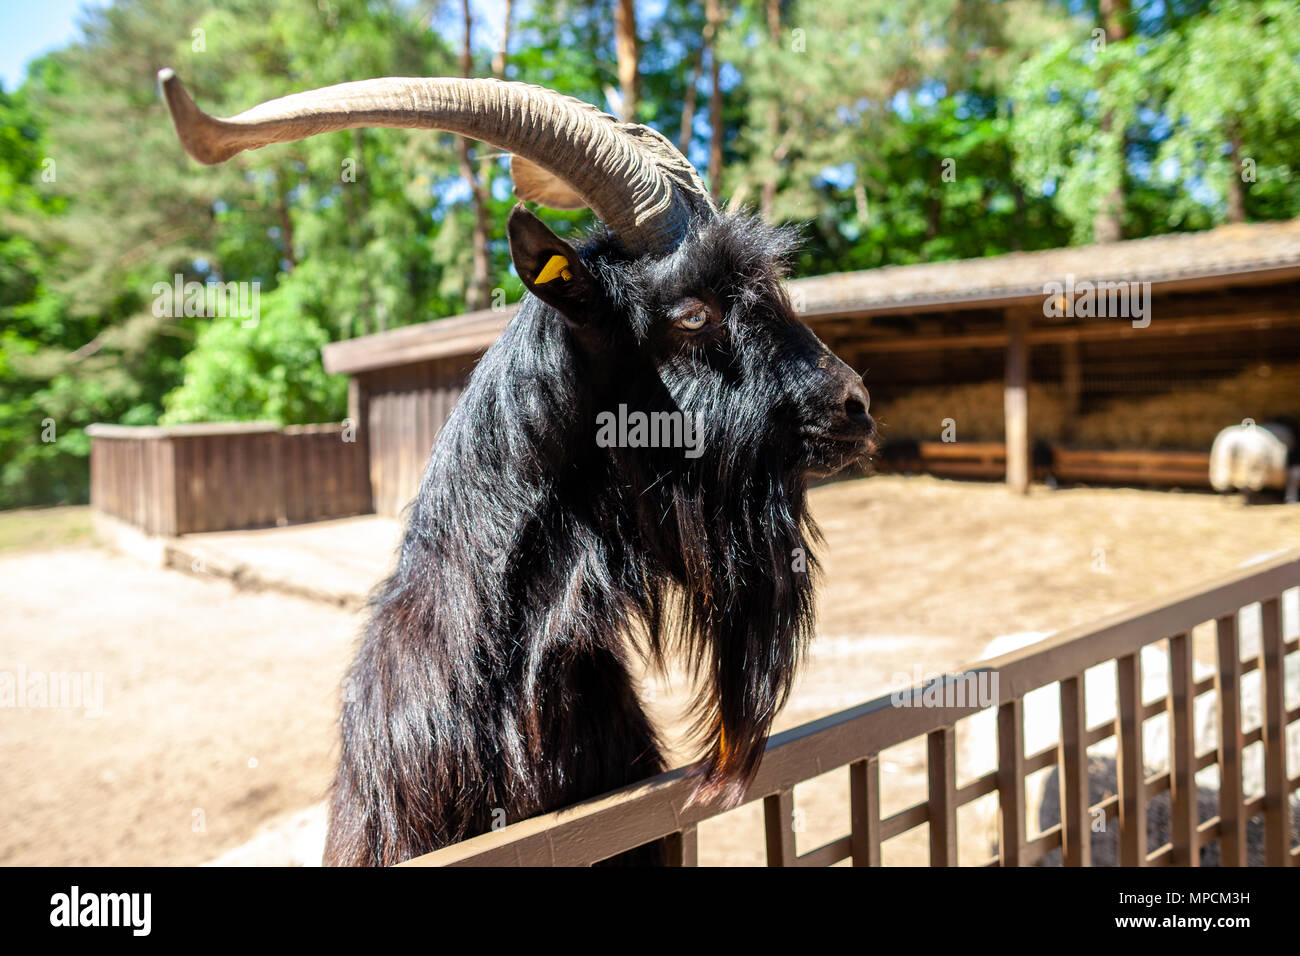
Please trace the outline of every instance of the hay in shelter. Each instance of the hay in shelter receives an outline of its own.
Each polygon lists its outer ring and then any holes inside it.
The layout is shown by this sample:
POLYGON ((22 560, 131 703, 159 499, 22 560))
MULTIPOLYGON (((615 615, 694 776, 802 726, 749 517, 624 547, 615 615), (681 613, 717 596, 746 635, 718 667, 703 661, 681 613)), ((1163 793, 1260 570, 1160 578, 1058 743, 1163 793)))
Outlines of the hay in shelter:
MULTIPOLYGON (((1258 363, 1229 378, 1207 381, 1204 385, 1145 396, 1127 395, 1093 402, 1089 412, 1069 417, 1064 391, 1059 384, 1030 384, 1029 391, 1031 439, 1080 448, 1208 451, 1219 430, 1248 418, 1262 423, 1282 415, 1300 419, 1300 364, 1279 365, 1258 363)), ((942 438, 946 420, 951 419, 957 441, 1004 441, 1004 384, 998 380, 971 384, 921 388, 878 402, 878 415, 884 440, 905 439, 934 442, 942 438)))

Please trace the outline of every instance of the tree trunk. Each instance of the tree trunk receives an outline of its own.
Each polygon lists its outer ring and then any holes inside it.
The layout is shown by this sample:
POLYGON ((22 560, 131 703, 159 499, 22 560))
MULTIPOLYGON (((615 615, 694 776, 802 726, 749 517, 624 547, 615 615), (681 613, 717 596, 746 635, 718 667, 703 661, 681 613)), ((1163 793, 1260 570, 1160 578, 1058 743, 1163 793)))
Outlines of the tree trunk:
POLYGON ((505 0, 503 15, 503 29, 501 42, 492 62, 492 72, 495 77, 503 79, 508 59, 509 44, 512 26, 513 0, 505 0))
MULTIPOLYGON (((492 287, 487 244, 489 236, 487 213, 487 198, 475 166, 469 139, 458 136, 458 153, 462 174, 471 188, 472 228, 471 240, 472 250, 472 267, 471 278, 466 287, 466 310, 473 311, 486 308, 490 301, 492 287)), ((462 0, 464 31, 460 61, 462 77, 472 76, 471 42, 472 18, 469 0, 462 0)))
POLYGON ((635 122, 639 98, 639 76, 638 67, 640 51, 637 28, 634 0, 615 0, 615 32, 617 65, 622 103, 620 118, 627 122, 635 122))
POLYGON ((707 0, 705 41, 709 51, 711 85, 710 96, 710 131, 711 137, 708 169, 709 187, 715 201, 720 199, 724 133, 722 92, 720 86, 720 65, 716 45, 717 37, 722 20, 721 0, 707 0))
POLYGON ((1242 142, 1239 134, 1234 130, 1230 135, 1231 151, 1229 157, 1231 168, 1227 183, 1227 221, 1231 223, 1240 223, 1246 221, 1245 206, 1245 183, 1242 176, 1241 161, 1242 142))
POLYGON ((284 245, 284 253, 283 258, 288 262, 290 272, 296 267, 297 263, 294 250, 294 234, 287 194, 284 188, 285 177, 279 176, 278 200, 277 209, 280 222, 281 238, 284 245))
POLYGON ((679 144, 679 150, 686 156, 693 133, 694 118, 696 110, 699 78, 702 70, 704 53, 704 46, 703 42, 696 52, 688 83, 684 92, 684 98, 682 120, 679 144))
MULTIPOLYGON (((760 198, 760 212, 763 220, 772 222, 772 211, 777 188, 777 173, 775 166, 762 184, 760 198)), ((781 7, 780 0, 766 0, 766 17, 770 40, 779 53, 781 43, 781 7)), ((767 132, 773 144, 781 142, 780 105, 774 100, 767 113, 767 132)))
MULTIPOLYGON (((1124 143, 1121 141, 1119 158, 1120 180, 1102 198, 1094 219, 1094 240, 1098 242, 1118 241, 1123 238, 1123 217, 1125 205, 1123 178, 1126 161, 1124 143)), ((1125 19, 1129 10, 1129 0, 1100 0, 1100 13, 1107 43, 1122 41, 1126 35, 1125 19)), ((1113 115, 1108 113, 1101 118, 1101 128, 1103 132, 1111 131, 1114 121, 1113 115)), ((1106 83, 1107 77, 1103 73, 1102 82, 1106 83)))

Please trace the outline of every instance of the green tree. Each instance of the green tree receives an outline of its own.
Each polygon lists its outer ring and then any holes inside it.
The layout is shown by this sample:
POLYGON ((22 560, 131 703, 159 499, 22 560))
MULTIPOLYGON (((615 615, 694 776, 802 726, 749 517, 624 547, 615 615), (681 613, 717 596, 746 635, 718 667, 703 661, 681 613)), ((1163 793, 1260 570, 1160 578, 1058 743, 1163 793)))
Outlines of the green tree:
POLYGON ((1300 212, 1300 9, 1289 2, 1250 2, 1223 0, 1189 25, 1184 35, 1171 35, 1162 53, 1169 91, 1163 107, 1173 129, 1159 150, 1157 170, 1179 188, 1177 197, 1169 213, 1174 220, 1188 216, 1189 208, 1208 200, 1214 221, 1283 218, 1300 212))

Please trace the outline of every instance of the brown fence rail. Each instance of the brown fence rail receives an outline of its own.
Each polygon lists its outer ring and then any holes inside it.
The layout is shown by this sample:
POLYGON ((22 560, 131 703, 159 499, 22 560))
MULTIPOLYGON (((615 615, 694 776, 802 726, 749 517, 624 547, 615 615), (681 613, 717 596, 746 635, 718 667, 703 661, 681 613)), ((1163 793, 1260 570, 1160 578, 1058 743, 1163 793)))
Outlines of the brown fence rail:
MULTIPOLYGON (((958 687, 979 675, 996 675, 997 768, 958 787, 956 780, 956 723, 981 709, 979 703, 951 697, 952 706, 896 706, 893 694, 773 736, 746 802, 763 799, 768 866, 880 865, 883 842, 927 824, 931 865, 954 865, 957 860, 957 809, 990 793, 999 799, 999 848, 988 864, 1030 865, 1060 847, 1065 865, 1091 865, 1090 825, 1098 813, 1117 826, 1120 865, 1198 865, 1200 849, 1217 840, 1222 864, 1246 865, 1248 820, 1263 815, 1264 861, 1271 865, 1296 865, 1300 852, 1291 846, 1289 795, 1300 786, 1300 775, 1287 775, 1287 726, 1300 719, 1300 706, 1288 710, 1284 684, 1285 657, 1300 649, 1300 639, 1284 636, 1282 592, 1300 585, 1300 549, 1219 580, 1052 637, 1032 647, 982 663, 978 668, 945 678, 944 686, 958 687), (850 806, 847 835, 801 853, 792 824, 795 786, 838 768, 847 769, 850 806), (927 743, 928 799, 882 818, 879 754, 890 747, 924 737, 927 743), (1059 685, 1060 731, 1056 743, 1033 754, 1024 753, 1024 695, 1051 684, 1059 685), (1030 840, 1026 826, 1026 777, 1056 766, 1062 799, 1060 822, 1030 840), (1088 747, 1117 737, 1118 793, 1093 805, 1089 798, 1088 747), (1115 662, 1115 719, 1088 727, 1085 704, 1086 671, 1115 662), (1170 681, 1166 695, 1150 703, 1143 700, 1141 650, 1166 640, 1170 681), (1143 753, 1143 724, 1168 714, 1169 771, 1148 776, 1143 753), (1217 647, 1215 675, 1197 681, 1193 675, 1193 629, 1213 621, 1217 647), (1206 693, 1218 696, 1218 744, 1197 752, 1194 702, 1206 693), (1147 802, 1167 791, 1171 795, 1170 840, 1148 852, 1147 802), (1262 723, 1248 730, 1242 726, 1241 680, 1253 671, 1261 671, 1262 723), (1217 815, 1201 822, 1195 774, 1217 764, 1220 777, 1217 815), (1258 742, 1264 750, 1264 790, 1254 797, 1243 793, 1243 750, 1258 742), (1237 633, 1240 612, 1259 606, 1260 654, 1243 662, 1237 633)), ((683 866, 697 865, 698 824, 723 813, 717 808, 684 806, 694 783, 681 768, 567 809, 525 820, 410 861, 420 865, 589 865, 660 838, 668 838, 670 862, 683 866)), ((915 686, 902 699, 922 703, 925 686, 915 686)))
MULTIPOLYGON (((1044 480, 1050 472, 1060 482, 1133 485, 1209 489, 1209 454, 1201 452, 1146 450, 1086 450, 1053 446, 1051 467, 1040 463, 1035 468, 1035 480, 1044 480)), ((893 470, 915 470, 941 477, 998 480, 1006 475, 1005 445, 1001 442, 927 442, 918 442, 915 459, 897 466, 893 470)), ((877 462, 878 471, 890 470, 890 464, 877 462)))
POLYGON ((367 513, 372 511, 367 457, 364 444, 346 439, 343 425, 332 424, 281 427, 264 423, 224 423, 216 424, 155 427, 135 427, 95 424, 86 429, 91 438, 91 506, 155 536, 261 527, 367 513))

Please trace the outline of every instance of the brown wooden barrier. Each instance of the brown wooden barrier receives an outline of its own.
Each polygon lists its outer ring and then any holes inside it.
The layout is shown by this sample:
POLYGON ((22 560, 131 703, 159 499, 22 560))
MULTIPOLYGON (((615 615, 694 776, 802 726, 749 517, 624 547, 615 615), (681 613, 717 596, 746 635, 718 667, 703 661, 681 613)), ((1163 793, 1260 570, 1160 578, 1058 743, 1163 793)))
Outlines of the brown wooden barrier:
POLYGON ((222 423, 214 424, 153 427, 91 425, 91 506, 155 536, 252 528, 369 513, 371 509, 367 455, 363 444, 345 439, 344 426, 333 424, 281 427, 265 423, 222 423))
MULTIPOLYGON (((955 771, 955 722, 978 711, 977 702, 966 706, 896 706, 890 695, 773 736, 746 802, 763 799, 768 866, 879 865, 884 841, 928 824, 931 865, 956 863, 957 809, 987 794, 997 794, 1000 807, 999 851, 989 864, 1029 865, 1059 847, 1066 865, 1091 865, 1091 820, 1099 812, 1118 828, 1121 865, 1197 865, 1200 848, 1217 839, 1223 864, 1245 865, 1247 820, 1263 816, 1266 860, 1271 865, 1296 865, 1300 854, 1291 844, 1288 798, 1300 783, 1286 768, 1286 728, 1300 718, 1300 707, 1286 709, 1284 686, 1285 657, 1300 648, 1300 640, 1284 638, 1281 601, 1283 591, 1300 585, 1300 549, 1215 582, 1143 605, 1093 625, 1075 628, 946 680, 953 684, 981 673, 997 676, 997 769, 957 787, 955 771), (797 784, 844 767, 851 800, 847 834, 818 848, 798 849, 791 824, 797 784), (922 736, 927 740, 929 799, 882 817, 879 756, 885 749, 922 736), (1024 696, 1032 690, 1058 683, 1061 719, 1058 742, 1032 755, 1024 752, 1024 696), (1026 831, 1025 777, 1055 765, 1061 784, 1061 822, 1030 840, 1026 831), (1119 793, 1094 805, 1089 800, 1088 747, 1117 736, 1119 793), (1085 702, 1086 670, 1116 661, 1116 717, 1088 727, 1085 702), (1141 648, 1167 638, 1170 680, 1167 696, 1147 703, 1142 699, 1141 648), (1169 715, 1170 771, 1147 777, 1143 757, 1142 725, 1160 714, 1169 715), (1206 621, 1216 622, 1217 666, 1215 675, 1196 681, 1192 669, 1192 630, 1206 621), (1197 753, 1193 704, 1203 694, 1218 695, 1218 746, 1197 753), (1171 795, 1171 840, 1147 853, 1146 803, 1165 791, 1171 795), (1240 680, 1254 670, 1262 673, 1262 725, 1249 730, 1242 728, 1240 680), (1258 603, 1261 616, 1260 655, 1242 662, 1237 633, 1238 610, 1258 603), (1199 822, 1195 773, 1216 763, 1220 774, 1218 815, 1199 822), (1243 795, 1242 750, 1256 742, 1263 744, 1265 792, 1252 798, 1243 795)), ((418 865, 588 865, 660 838, 668 838, 670 862, 696 866, 699 824, 722 813, 718 808, 684 806, 694 783, 681 768, 567 809, 525 820, 408 862, 418 865)), ((922 701, 920 685, 906 692, 913 702, 922 701)))
POLYGON ((1131 484, 1209 489, 1209 453, 1196 452, 1158 451, 1084 450, 1054 448, 1052 469, 1058 480, 1068 482, 1131 484))
MULTIPOLYGON (((1209 488, 1209 454, 1198 452, 1128 450, 1090 450, 1053 447, 1051 468, 1041 464, 1034 468, 1036 480, 1043 480, 1050 472, 1059 482, 1138 485, 1162 487, 1209 488)), ((909 463, 907 468, 941 477, 999 480, 1006 474, 1005 445, 1000 442, 918 442, 916 459, 909 463)), ((878 470, 885 471, 889 467, 881 463, 878 470)))

